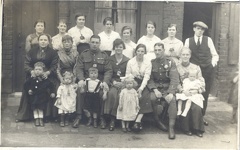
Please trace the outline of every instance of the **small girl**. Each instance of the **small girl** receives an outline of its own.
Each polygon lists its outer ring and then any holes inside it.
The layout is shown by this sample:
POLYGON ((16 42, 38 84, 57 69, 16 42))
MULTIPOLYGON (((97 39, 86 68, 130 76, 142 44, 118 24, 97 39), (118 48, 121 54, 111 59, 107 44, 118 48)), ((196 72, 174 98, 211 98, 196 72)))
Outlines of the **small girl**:
POLYGON ((76 96, 77 96, 76 92, 77 88, 77 84, 74 83, 74 77, 73 73, 66 71, 63 75, 63 82, 59 87, 57 91, 57 99, 55 103, 55 105, 58 109, 58 114, 60 114, 60 126, 63 127, 66 125, 66 127, 69 123, 69 119, 70 113, 72 113, 76 111, 76 96))
MULTIPOLYGON (((102 82, 98 79, 98 69, 93 67, 92 67, 88 69, 89 74, 89 78, 86 79, 85 83, 85 87, 86 91, 84 101, 84 111, 87 117, 88 117, 88 121, 87 126, 89 126, 93 123, 94 128, 97 128, 97 113, 99 113, 101 108, 100 101, 100 90, 102 87, 102 82), (93 116, 93 120, 92 118, 93 116)), ((103 98, 104 100, 107 98, 107 94, 106 90, 103 90, 103 98)), ((82 91, 84 90, 79 89, 82 91)))
POLYGON ((48 78, 44 78, 43 75, 45 68, 45 64, 41 62, 38 62, 34 64, 33 76, 25 82, 24 87, 26 91, 27 89, 29 96, 29 102, 33 111, 33 113, 35 121, 35 126, 44 126, 43 117, 44 119, 44 114, 43 112, 47 106, 48 101, 49 103, 50 97, 53 98, 55 97, 55 92, 54 94, 55 88, 54 90, 54 85, 48 78))
POLYGON ((188 96, 183 93, 178 93, 176 94, 176 98, 178 101, 178 110, 177 115, 182 115, 180 116, 186 117, 189 110, 191 106, 191 102, 195 102, 194 103, 202 108, 203 108, 203 104, 204 98, 202 94, 199 94, 205 91, 203 90, 206 90, 201 88, 201 84, 200 80, 196 79, 196 75, 197 75, 195 71, 189 71, 189 74, 187 79, 186 77, 183 81, 183 91, 187 91, 191 94, 188 96), (182 113, 182 101, 185 101, 186 99, 186 105, 184 110, 182 113))
POLYGON ((122 120, 122 128, 123 132, 131 131, 131 129, 129 127, 129 122, 135 120, 140 108, 139 105, 139 101, 137 91, 133 88, 137 86, 137 82, 135 81, 133 76, 128 76, 124 78, 122 82, 123 82, 123 87, 124 87, 120 93, 119 104, 117 112, 117 119, 122 120))

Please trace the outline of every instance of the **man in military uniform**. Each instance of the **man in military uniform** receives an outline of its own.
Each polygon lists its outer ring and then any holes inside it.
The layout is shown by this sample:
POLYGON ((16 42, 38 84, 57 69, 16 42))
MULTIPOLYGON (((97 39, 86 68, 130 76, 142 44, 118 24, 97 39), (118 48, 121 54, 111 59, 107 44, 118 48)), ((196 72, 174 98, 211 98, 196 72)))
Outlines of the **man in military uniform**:
POLYGON ((156 56, 156 59, 152 60, 152 70, 150 79, 148 84, 148 88, 152 91, 151 94, 152 105, 153 107, 154 118, 158 126, 161 130, 167 131, 167 129, 159 117, 160 113, 164 116, 166 116, 166 114, 162 114, 163 112, 164 113, 166 109, 169 117, 169 139, 175 139, 175 134, 174 130, 175 122, 177 115, 177 111, 175 93, 177 89, 178 83, 179 85, 179 74, 178 74, 175 62, 171 59, 166 57, 164 54, 164 45, 161 43, 156 43, 154 46, 154 52, 156 56))
MULTIPOLYGON (((185 47, 188 47, 192 52, 191 59, 190 57, 190 62, 194 64, 199 65, 201 69, 202 75, 205 81, 206 89, 204 93, 203 94, 204 98, 203 115, 205 115, 206 110, 210 91, 213 79, 213 70, 215 66, 216 66, 219 59, 219 57, 216 51, 215 47, 211 38, 203 35, 204 31, 209 28, 206 24, 200 21, 193 22, 193 26, 194 36, 185 40, 185 47)), ((204 124, 207 125, 209 123, 204 120, 204 124)))
MULTIPOLYGON (((80 88, 84 88, 84 80, 89 77, 89 74, 88 69, 92 67, 94 67, 98 69, 98 79, 103 82, 103 88, 108 91, 109 89, 108 85, 112 76, 112 68, 110 62, 109 64, 108 55, 104 52, 100 51, 99 47, 100 45, 101 40, 99 36, 97 35, 92 35, 90 39, 90 49, 83 51, 80 55, 77 61, 76 68, 76 75, 78 80, 79 80, 78 84, 80 88)), ((77 101, 76 112, 77 115, 72 127, 77 128, 79 125, 80 119, 81 119, 84 95, 86 93, 81 93, 78 91, 77 101)), ((103 117, 103 109, 104 103, 102 97, 101 100, 101 110, 100 115, 101 115, 100 119, 101 119, 100 125, 103 130, 106 126, 106 123, 104 118, 103 117)))

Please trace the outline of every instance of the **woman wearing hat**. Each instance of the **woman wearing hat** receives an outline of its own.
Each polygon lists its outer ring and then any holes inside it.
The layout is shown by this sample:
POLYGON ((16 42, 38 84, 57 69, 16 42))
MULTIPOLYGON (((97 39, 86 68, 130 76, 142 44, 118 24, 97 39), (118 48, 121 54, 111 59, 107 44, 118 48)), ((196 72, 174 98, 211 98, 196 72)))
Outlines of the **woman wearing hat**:
MULTIPOLYGON (((187 47, 192 50, 192 54, 190 60, 190 62, 196 65, 200 66, 203 77, 205 81, 206 86, 206 90, 203 94, 205 100, 204 102, 203 115, 205 115, 209 96, 212 83, 213 79, 213 70, 215 66, 216 66, 219 59, 219 56, 216 51, 215 47, 211 38, 203 35, 203 34, 208 27, 205 23, 200 21, 193 22, 193 26, 194 36, 185 40, 185 47, 187 47)), ((204 121, 204 125, 208 125, 208 122, 204 121)))

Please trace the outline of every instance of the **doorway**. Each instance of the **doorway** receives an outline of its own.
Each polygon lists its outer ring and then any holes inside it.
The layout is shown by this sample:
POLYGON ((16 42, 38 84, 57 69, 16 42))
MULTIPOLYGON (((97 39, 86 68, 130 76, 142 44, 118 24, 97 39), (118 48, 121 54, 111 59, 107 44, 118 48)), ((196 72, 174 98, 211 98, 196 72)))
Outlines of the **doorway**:
POLYGON ((184 12, 183 29, 183 41, 184 43, 186 39, 193 36, 194 35, 193 28, 193 23, 196 21, 201 21, 207 24, 208 26, 208 31, 207 29, 204 33, 204 35, 212 37, 211 31, 215 30, 212 27, 214 3, 208 3, 190 2, 185 2, 184 5, 184 12))
POLYGON ((35 32, 34 26, 34 22, 39 19, 43 19, 46 23, 46 27, 44 32, 49 34, 52 36, 56 35, 58 31, 57 29, 58 19, 58 2, 56 1, 14 1, 13 6, 14 13, 13 18, 14 21, 13 26, 13 46, 14 44, 13 57, 14 64, 13 67, 13 92, 21 92, 25 79, 24 62, 26 53, 25 50, 25 43, 27 35, 28 35, 35 32))

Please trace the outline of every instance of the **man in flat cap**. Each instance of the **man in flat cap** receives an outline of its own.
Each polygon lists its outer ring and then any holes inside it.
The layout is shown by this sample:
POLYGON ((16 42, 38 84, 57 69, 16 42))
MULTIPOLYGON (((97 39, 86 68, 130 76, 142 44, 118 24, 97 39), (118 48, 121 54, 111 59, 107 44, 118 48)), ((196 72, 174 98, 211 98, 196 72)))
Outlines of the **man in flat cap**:
MULTIPOLYGON (((216 51, 215 47, 211 38, 203 35, 204 31, 209 28, 208 27, 205 23, 200 21, 193 22, 193 26, 194 36, 185 40, 185 47, 189 47, 192 52, 191 59, 190 57, 190 62, 194 64, 199 65, 201 69, 203 77, 205 80, 205 84, 206 90, 203 94, 205 100, 204 103, 203 111, 203 115, 205 115, 206 110, 208 101, 209 94, 213 79, 213 70, 215 66, 216 66, 219 59, 219 57, 216 51)), ((204 124, 207 125, 209 123, 204 120, 204 124)))

